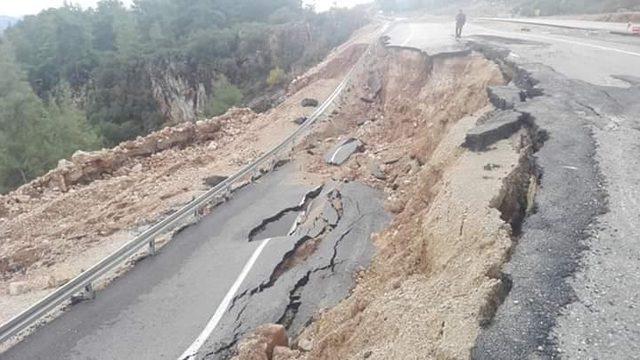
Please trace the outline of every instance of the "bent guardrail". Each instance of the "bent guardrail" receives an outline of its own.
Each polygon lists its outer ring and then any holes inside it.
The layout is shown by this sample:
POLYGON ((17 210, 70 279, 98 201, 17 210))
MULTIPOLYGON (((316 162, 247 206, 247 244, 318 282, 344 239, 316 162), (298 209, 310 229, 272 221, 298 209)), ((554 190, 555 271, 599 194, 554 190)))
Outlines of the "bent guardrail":
MULTIPOLYGON (((266 164, 271 171, 275 166, 276 160, 285 150, 292 151, 297 139, 301 138, 304 134, 336 101, 349 82, 355 70, 365 56, 372 50, 370 46, 354 65, 333 92, 309 117, 299 128, 278 145, 261 156, 256 160, 189 203, 142 233, 116 251, 57 289, 24 311, 0 326, 0 344, 25 330, 34 326, 47 315, 77 294, 83 292, 94 295, 93 284, 108 272, 123 264, 147 245, 150 254, 155 254, 156 249, 155 242, 157 237, 176 227, 217 199, 221 201, 229 195, 233 189, 233 185, 249 176, 253 177, 264 169, 266 164)), ((388 28, 388 24, 383 27, 383 32, 388 28)))

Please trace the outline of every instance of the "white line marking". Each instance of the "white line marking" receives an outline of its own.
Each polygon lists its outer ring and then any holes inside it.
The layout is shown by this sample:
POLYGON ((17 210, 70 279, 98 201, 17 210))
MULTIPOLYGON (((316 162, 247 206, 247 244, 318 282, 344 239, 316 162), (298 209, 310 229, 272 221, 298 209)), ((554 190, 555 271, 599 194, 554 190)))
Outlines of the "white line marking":
POLYGON ((219 322, 226 311, 236 293, 244 280, 257 260, 259 256, 271 239, 271 237, 263 241, 254 252, 243 268, 239 276, 229 290, 204 329, 196 339, 182 355, 177 360, 185 360, 192 359, 197 353, 216 327, 219 322))
POLYGON ((411 41, 415 34, 415 30, 413 24, 409 24, 410 32, 409 36, 407 38, 401 45, 402 46, 407 46, 410 41, 411 41))
POLYGON ((338 154, 340 151, 346 144, 341 145, 343 146, 338 147, 334 154, 332 155, 331 159, 331 163, 335 163, 335 159, 338 154))
MULTIPOLYGON (((599 45, 587 43, 554 37, 537 35, 531 34, 518 34, 519 37, 526 38, 542 39, 545 40, 560 42, 576 45, 598 49, 600 50, 616 52, 628 55, 636 56, 640 57, 640 53, 599 45)), ((503 35, 513 38, 515 34, 506 32, 498 31, 481 27, 492 32, 503 35)))

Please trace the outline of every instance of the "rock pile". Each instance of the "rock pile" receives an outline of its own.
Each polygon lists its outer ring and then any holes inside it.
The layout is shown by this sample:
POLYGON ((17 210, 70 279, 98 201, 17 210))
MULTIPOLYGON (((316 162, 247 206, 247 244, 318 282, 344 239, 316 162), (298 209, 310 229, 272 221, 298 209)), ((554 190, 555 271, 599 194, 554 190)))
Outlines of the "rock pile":
POLYGON ((287 358, 291 351, 288 347, 288 337, 284 326, 276 324, 266 324, 259 327, 251 334, 244 339, 237 347, 237 354, 232 360, 270 360, 287 358))
POLYGON ((228 111, 225 115, 211 119, 193 123, 189 122, 172 127, 168 127, 143 137, 122 143, 113 149, 105 149, 93 152, 78 151, 68 160, 64 159, 60 161, 57 167, 41 177, 21 187, 14 192, 4 196, 0 196, 0 218, 6 212, 11 203, 22 203, 27 202, 32 198, 38 198, 46 191, 66 192, 75 184, 85 184, 112 174, 136 158, 147 157, 159 152, 174 148, 183 148, 189 145, 218 139, 228 133, 232 135, 240 131, 236 129, 239 124, 245 124, 253 120, 257 115, 252 110, 245 108, 236 108, 228 111))

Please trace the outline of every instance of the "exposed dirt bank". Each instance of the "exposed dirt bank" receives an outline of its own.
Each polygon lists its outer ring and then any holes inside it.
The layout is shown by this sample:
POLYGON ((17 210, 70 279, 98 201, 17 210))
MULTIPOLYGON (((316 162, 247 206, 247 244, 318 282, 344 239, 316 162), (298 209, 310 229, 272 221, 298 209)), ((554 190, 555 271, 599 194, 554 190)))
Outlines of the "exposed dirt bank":
POLYGON ((532 130, 525 127, 481 152, 472 152, 461 147, 469 130, 493 117, 496 111, 489 103, 487 88, 506 82, 497 65, 478 54, 445 58, 432 58, 415 50, 378 48, 350 91, 351 95, 342 108, 302 145, 307 152, 301 159, 309 177, 362 180, 382 189, 388 194, 387 206, 395 215, 392 225, 376 237, 377 254, 370 269, 361 273, 352 295, 334 308, 321 313, 302 334, 292 334, 292 351, 279 353, 277 359, 468 359, 481 325, 489 320, 509 287, 509 282, 501 276, 500 267, 507 261, 513 244, 512 237, 524 215, 531 210, 536 181, 530 156, 534 149, 532 130), (364 152, 355 155, 342 167, 328 166, 320 158, 341 137, 355 137, 364 143, 364 152))

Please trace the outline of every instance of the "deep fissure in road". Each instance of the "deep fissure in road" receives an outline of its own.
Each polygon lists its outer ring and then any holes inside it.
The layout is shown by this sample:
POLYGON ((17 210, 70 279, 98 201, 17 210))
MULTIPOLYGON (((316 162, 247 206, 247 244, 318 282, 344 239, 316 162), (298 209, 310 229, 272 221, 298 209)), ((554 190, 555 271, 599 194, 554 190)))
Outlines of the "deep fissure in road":
POLYGON ((318 196, 322 191, 323 187, 321 186, 306 194, 299 205, 281 210, 277 214, 265 219, 257 226, 249 232, 248 237, 249 241, 260 240, 274 237, 290 235, 288 233, 294 223, 302 212, 309 206, 310 202, 318 196))
MULTIPOLYGON (((511 286, 508 292, 501 293, 498 298, 503 305, 484 323, 486 327, 477 339, 472 355, 473 359, 504 359, 536 357, 542 359, 554 359, 560 356, 559 345, 554 329, 561 314, 567 305, 578 300, 570 280, 580 266, 580 262, 590 230, 590 226, 606 208, 606 197, 603 191, 601 175, 595 156, 596 146, 589 124, 608 123, 608 117, 602 115, 605 109, 617 111, 618 100, 609 96, 607 90, 585 83, 568 79, 545 66, 526 64, 526 69, 505 59, 509 52, 486 45, 478 49, 500 64, 503 69, 517 75, 513 81, 521 90, 531 92, 529 86, 544 87, 544 92, 554 96, 532 97, 523 102, 513 102, 508 99, 507 92, 502 92, 502 103, 512 104, 511 108, 529 115, 534 126, 530 127, 534 164, 528 166, 534 176, 531 181, 538 195, 535 207, 527 202, 507 209, 507 213, 522 209, 522 204, 528 204, 524 220, 516 222, 521 230, 515 239, 516 245, 510 252, 509 260, 500 276, 510 278, 511 286)), ((540 89, 534 95, 542 94, 540 89)))
MULTIPOLYGON (((357 76, 342 107, 300 146, 308 160, 310 171, 328 171, 317 160, 329 152, 325 139, 351 136, 365 143, 363 152, 354 154, 342 166, 329 168, 333 178, 368 182, 389 192, 388 206, 397 216, 393 226, 381 235, 380 250, 373 265, 372 277, 376 278, 367 290, 358 290, 331 312, 329 325, 300 313, 307 305, 305 297, 313 279, 334 276, 334 271, 340 271, 342 247, 348 244, 350 233, 344 229, 335 234, 331 258, 296 274, 295 280, 281 295, 283 311, 274 321, 288 328, 295 347, 300 322, 308 326, 310 332, 319 331, 323 334, 318 347, 323 350, 320 358, 342 358, 341 349, 366 345, 359 342, 341 343, 345 338, 400 343, 411 338, 379 329, 374 333, 362 334, 369 329, 377 328, 398 314, 384 310, 387 302, 373 303, 377 295, 359 296, 364 291, 382 291, 386 294, 402 290, 404 279, 419 276, 426 276, 426 287, 419 292, 424 299, 449 292, 430 280, 449 275, 443 260, 461 258, 455 252, 457 237, 468 238, 495 224, 481 225, 484 214, 467 215, 456 207, 458 201, 441 199, 452 191, 443 191, 452 180, 447 174, 465 154, 458 149, 460 142, 448 138, 460 132, 457 127, 469 127, 470 119, 464 121, 465 125, 457 124, 472 113, 483 114, 489 101, 487 87, 505 85, 497 66, 476 53, 463 52, 445 57, 431 57, 424 52, 408 48, 390 48, 378 47, 357 76), (447 250, 437 243, 442 231, 446 230, 447 250), (449 224, 446 220, 459 217, 463 221, 449 224), (443 209, 449 209, 454 213, 438 214, 443 209), (437 151, 442 146, 450 150, 437 151)), ((475 174, 481 182, 500 174, 502 191, 477 206, 494 205, 502 214, 501 224, 507 223, 513 228, 508 234, 516 233, 531 201, 537 181, 531 155, 538 146, 538 136, 524 114, 520 114, 517 126, 510 127, 489 143, 486 152, 492 152, 498 142, 505 153, 517 152, 514 169, 504 165, 488 166, 489 170, 480 168, 475 174), (508 141, 518 144, 512 151, 508 141)), ((501 275, 500 266, 506 259, 502 258, 493 265, 476 265, 457 276, 462 277, 479 272, 478 276, 492 285, 482 289, 483 305, 495 301, 498 290, 507 293, 509 280, 501 275)), ((476 312, 487 320, 491 318, 491 306, 482 305, 476 312)), ((300 249, 317 246, 312 237, 294 246, 300 249)), ((477 288, 478 279, 471 279, 456 292, 477 288)), ((536 91, 516 91, 517 100, 521 101, 536 91)), ((460 322, 454 318, 439 324, 443 329, 460 322)), ((431 310, 422 309, 407 313, 431 316, 431 310)), ((494 113, 489 113, 487 121, 504 110, 500 108, 494 113)), ((420 305, 413 301, 404 305, 408 309, 420 305)), ((315 253, 312 249, 305 262, 313 260, 315 253)), ((285 259, 301 258, 292 252, 285 259)), ((423 339, 422 343, 439 343, 432 339, 423 339)), ((295 271, 300 263, 290 267, 287 273, 295 271)), ((452 315, 457 312, 436 312, 441 315, 452 315)), ((417 320, 399 320, 405 325, 417 320)), ((473 258, 479 257, 481 250, 474 251, 473 258)), ((461 188, 473 188, 475 184, 469 183, 461 188)), ((506 240, 499 237, 494 241, 498 244, 506 240)), ((280 283, 276 279, 269 292, 280 283)), ((350 353, 358 353, 360 348, 356 347, 350 353)), ((440 337, 449 336, 444 329, 440 337)), ((476 246, 472 241, 465 248, 476 246)), ((439 309, 436 302, 431 309, 439 309)))

